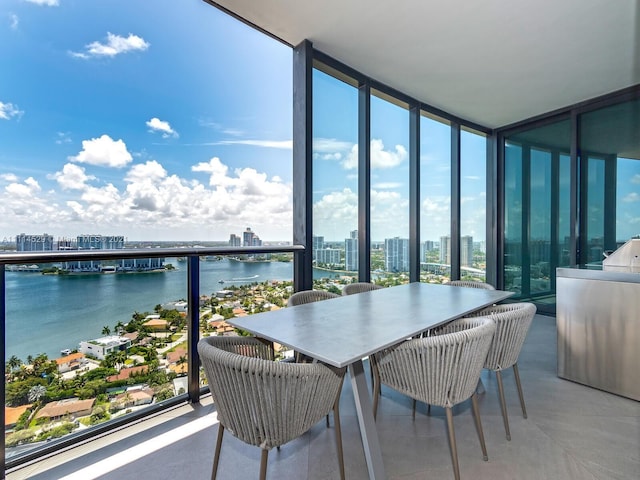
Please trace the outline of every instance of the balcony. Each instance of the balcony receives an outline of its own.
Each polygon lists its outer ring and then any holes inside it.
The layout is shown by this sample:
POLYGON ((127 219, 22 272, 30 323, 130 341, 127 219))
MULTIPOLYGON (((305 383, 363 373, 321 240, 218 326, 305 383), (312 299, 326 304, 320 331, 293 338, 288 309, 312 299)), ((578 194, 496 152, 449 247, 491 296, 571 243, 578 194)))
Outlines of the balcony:
MULTIPOLYGON (((506 392, 512 436, 510 443, 505 438, 498 400, 495 376, 482 373, 486 392, 480 396, 480 408, 489 456, 489 462, 483 462, 469 406, 465 404, 456 407, 454 417, 458 442, 461 477, 469 479, 622 479, 633 478, 640 469, 640 403, 561 379, 556 376, 556 327, 554 318, 537 314, 522 351, 519 364, 529 419, 522 418, 512 375, 505 373, 506 392)), ((207 395, 198 403, 179 406, 136 424, 110 433, 85 444, 8 472, 7 479, 135 479, 142 474, 154 478, 209 478, 215 439, 215 407, 207 395)), ((429 478, 453 478, 447 443, 444 412, 435 407, 428 416, 424 405, 419 405, 415 421, 411 418, 411 400, 384 389, 377 423, 387 476, 394 479, 429 478)), ((333 433, 321 421, 307 434, 271 453, 268 478, 293 479, 338 478, 333 433)), ((349 382, 345 382, 341 400, 343 438, 347 478, 360 479, 367 475, 349 382)), ((257 448, 248 447, 228 434, 223 442, 219 479, 256 478, 261 456, 257 448)))

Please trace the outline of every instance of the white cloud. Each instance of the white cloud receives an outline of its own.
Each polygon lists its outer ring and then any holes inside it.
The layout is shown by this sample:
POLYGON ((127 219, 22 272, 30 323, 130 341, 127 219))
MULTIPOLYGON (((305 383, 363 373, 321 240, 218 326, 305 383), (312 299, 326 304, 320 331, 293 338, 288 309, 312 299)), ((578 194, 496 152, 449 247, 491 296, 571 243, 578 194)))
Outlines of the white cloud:
POLYGON ((67 163, 63 167, 62 171, 59 171, 48 177, 55 180, 56 180, 63 190, 83 190, 87 187, 86 182, 89 180, 94 180, 95 176, 87 175, 84 168, 71 163, 67 163))
POLYGON ((228 167, 222 163, 218 157, 213 157, 207 162, 202 162, 192 167, 191 170, 195 172, 202 172, 210 174, 209 183, 210 186, 224 186, 230 183, 230 179, 227 177, 228 167))
POLYGON ((225 140, 223 141, 215 142, 210 145, 245 145, 263 147, 269 148, 286 149, 290 150, 293 148, 293 144, 292 140, 285 140, 281 141, 271 140, 225 140))
POLYGON ((0 100, 0 119, 8 120, 14 117, 20 118, 24 113, 24 111, 19 110, 18 106, 11 103, 4 103, 0 100))
POLYGON ((628 203, 636 202, 640 201, 640 195, 636 192, 631 192, 623 198, 623 202, 628 203))
POLYGON ((13 183, 18 181, 18 177, 14 174, 10 173, 5 173, 7 174, 0 174, 0 179, 5 181, 13 183))
POLYGON ((10 184, 5 187, 7 194, 16 198, 21 199, 19 198, 25 199, 31 197, 41 191, 41 188, 36 180, 29 176, 23 183, 19 183, 15 182, 10 184))
POLYGON ((343 156, 341 152, 325 153, 324 154, 315 152, 313 154, 313 158, 319 160, 333 161, 337 161, 341 160, 343 156))
POLYGON ((325 195, 313 205, 314 219, 314 234, 324 236, 328 240, 340 240, 348 237, 350 231, 357 229, 358 225, 358 203, 357 194, 347 187, 340 191, 336 191, 325 195))
POLYGON ((19 17, 15 14, 9 14, 10 24, 10 28, 13 30, 17 30, 19 25, 19 17))
POLYGON ((125 177, 125 181, 132 183, 143 182, 147 181, 152 182, 157 182, 167 177, 167 173, 163 166, 154 160, 150 160, 143 164, 136 164, 131 168, 125 177))
MULTIPOLYGON (((404 161, 407 157, 407 151, 405 147, 401 145, 396 145, 394 151, 385 151, 383 143, 381 139, 372 139, 370 148, 371 166, 372 169, 383 169, 396 167, 404 161)), ((358 145, 354 144, 343 163, 344 169, 356 169, 358 165, 358 145)))
POLYGON ((29 3, 33 3, 38 5, 47 6, 59 6, 59 0, 23 0, 29 3))
POLYGON ((124 37, 107 32, 107 42, 103 43, 95 41, 85 46, 85 52, 69 52, 72 56, 85 59, 100 57, 114 57, 120 54, 135 51, 144 51, 148 49, 150 44, 141 37, 130 33, 128 37, 124 37))
POLYGON ((0 228, 9 231, 43 230, 60 235, 71 235, 85 231, 116 231, 139 238, 203 238, 226 239, 231 232, 239 233, 249 225, 263 238, 290 240, 292 215, 292 186, 277 177, 269 178, 267 174, 250 168, 232 170, 216 157, 193 166, 191 170, 208 175, 209 185, 198 180, 189 180, 170 174, 156 159, 133 165, 122 176, 126 186, 118 188, 116 182, 93 186, 101 180, 87 174, 81 165, 69 163, 48 178, 57 181, 58 191, 43 191, 32 177, 20 183, 14 174, 5 173, 0 178, 9 183, 0 191, 0 228))
POLYGON ((472 180, 476 181, 481 179, 481 177, 480 176, 466 175, 468 176, 464 176, 463 178, 468 180, 472 180))
POLYGON ((372 188, 377 189, 395 189, 400 188, 404 185, 403 184, 399 182, 379 182, 372 185, 372 188))
POLYGON ((162 132, 162 137, 165 138, 173 137, 177 138, 179 136, 177 132, 170 126, 169 122, 163 121, 155 117, 146 122, 146 124, 150 129, 151 132, 162 132))
POLYGON ((638 184, 640 184, 640 174, 635 174, 631 179, 631 183, 638 184))
POLYGON ((325 138, 313 138, 313 151, 316 152, 325 153, 344 152, 348 151, 355 145, 351 142, 342 141, 332 138, 331 139, 325 138))
POLYGON ((125 143, 121 139, 115 141, 105 134, 100 137, 82 141, 83 150, 78 155, 69 157, 69 161, 107 167, 122 168, 132 161, 132 156, 127 150, 125 143))

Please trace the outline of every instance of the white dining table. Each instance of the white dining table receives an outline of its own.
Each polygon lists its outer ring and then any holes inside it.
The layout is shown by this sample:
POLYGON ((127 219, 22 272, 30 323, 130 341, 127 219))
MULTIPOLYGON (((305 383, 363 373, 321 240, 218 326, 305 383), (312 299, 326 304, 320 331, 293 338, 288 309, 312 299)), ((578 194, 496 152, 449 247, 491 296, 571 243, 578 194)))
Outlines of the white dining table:
POLYGON ((226 320, 232 325, 262 338, 285 345, 314 359, 336 367, 348 367, 350 375, 364 453, 370 479, 384 479, 385 475, 382 455, 362 360, 376 352, 479 309, 499 302, 511 296, 513 292, 449 286, 418 282, 325 300, 243 317, 237 317, 226 320))

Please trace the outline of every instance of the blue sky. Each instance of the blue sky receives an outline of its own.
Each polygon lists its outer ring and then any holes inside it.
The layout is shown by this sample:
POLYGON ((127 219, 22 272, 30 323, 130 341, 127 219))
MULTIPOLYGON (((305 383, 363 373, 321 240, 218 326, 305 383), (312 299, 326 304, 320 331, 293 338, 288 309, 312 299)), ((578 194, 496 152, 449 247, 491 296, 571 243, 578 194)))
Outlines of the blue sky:
MULTIPOLYGON (((0 148, 0 240, 21 233, 44 233, 73 237, 82 233, 122 234, 133 240, 224 240, 250 226, 264 240, 292 240, 292 49, 246 26, 199 0, 156 0, 152 2, 124 0, 4 0, 0 6, 0 148)), ((333 241, 345 238, 357 225, 357 93, 354 88, 316 72, 314 127, 314 233, 333 241)), ((376 97, 372 101, 372 236, 375 241, 394 236, 408 237, 408 112, 376 97)), ((422 239, 437 240, 449 230, 449 127, 424 118, 421 157, 423 168, 422 239)), ((463 133, 463 234, 473 234, 475 241, 484 239, 484 138, 463 133)))
POLYGON ((228 17, 200 0, 179 1, 67 0, 7 0, 0 5, 0 129, 0 239, 24 232, 74 236, 82 233, 125 234, 131 239, 225 239, 251 225, 264 239, 291 239, 291 49, 228 17))

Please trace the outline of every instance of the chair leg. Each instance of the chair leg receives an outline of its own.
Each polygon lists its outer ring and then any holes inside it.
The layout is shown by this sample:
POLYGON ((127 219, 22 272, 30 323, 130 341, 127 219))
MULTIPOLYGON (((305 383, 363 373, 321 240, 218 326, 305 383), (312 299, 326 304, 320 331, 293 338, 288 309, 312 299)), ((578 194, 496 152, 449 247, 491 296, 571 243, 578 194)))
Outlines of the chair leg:
POLYGON ((218 426, 218 431, 216 445, 214 455, 214 459, 211 477, 211 480, 215 480, 216 478, 218 465, 223 435, 224 433, 224 427, 220 422, 218 426))
POLYGON ((373 411, 374 421, 377 417, 377 411, 381 388, 380 383, 380 378, 379 373, 376 369, 374 377, 373 390, 373 411))
POLYGON ((483 454, 483 460, 488 462, 488 457, 483 431, 477 399, 477 394, 475 393, 471 396, 473 414, 483 454))
POLYGON ((261 459, 260 470, 260 480, 266 480, 267 465, 268 457, 268 450, 266 449, 262 449, 261 459))
POLYGON ((509 426, 507 411, 502 378, 501 371, 497 370, 496 375, 498 385, 499 395, 500 404, 506 433, 506 437, 510 442, 511 438, 509 426))
POLYGON ((521 384, 518 367, 516 362, 513 366, 514 374, 515 379, 518 392, 521 406, 523 414, 523 416, 526 420, 527 415, 523 394, 521 384))
POLYGON ((333 408, 334 414, 335 434, 336 440, 336 447, 338 456, 340 475, 340 479, 343 480, 345 479, 345 471, 343 451, 341 432, 341 427, 339 411, 339 396, 335 403, 333 408))
POLYGON ((455 480, 460 480, 459 466, 458 464, 457 447, 455 437, 454 427, 453 422, 453 417, 451 407, 445 407, 446 414, 447 420, 447 425, 451 452, 451 456, 454 472, 455 480))

